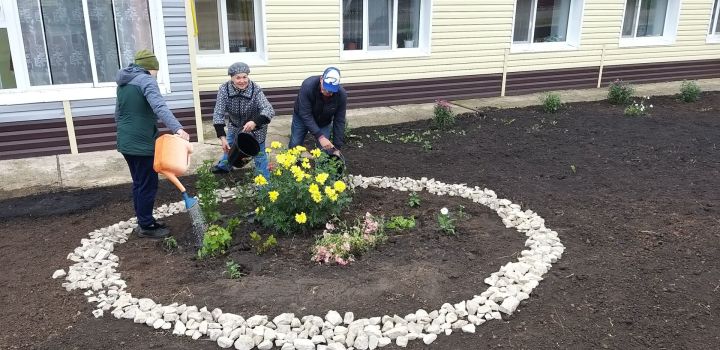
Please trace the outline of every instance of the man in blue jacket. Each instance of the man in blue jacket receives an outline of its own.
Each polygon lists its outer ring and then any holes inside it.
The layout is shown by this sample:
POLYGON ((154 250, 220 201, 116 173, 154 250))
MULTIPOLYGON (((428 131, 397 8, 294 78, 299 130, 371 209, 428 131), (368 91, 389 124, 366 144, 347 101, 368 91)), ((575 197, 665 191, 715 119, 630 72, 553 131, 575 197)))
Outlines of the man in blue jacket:
POLYGON ((347 93, 340 85, 340 72, 338 68, 328 67, 321 76, 314 76, 304 79, 294 105, 289 146, 291 148, 302 144, 308 132, 314 136, 322 149, 330 153, 339 154, 341 149, 344 144, 346 117, 347 93))
POLYGON ((163 223, 155 220, 152 213, 158 186, 158 174, 153 170, 155 141, 160 134, 156 125, 158 118, 173 133, 189 141, 189 137, 166 104, 155 79, 159 66, 159 62, 153 53, 147 50, 141 50, 136 53, 135 62, 117 73, 117 94, 115 116, 117 127, 117 149, 124 157, 129 167, 133 183, 132 191, 134 207, 138 223, 137 236, 147 238, 162 238, 169 235, 169 231, 163 223))

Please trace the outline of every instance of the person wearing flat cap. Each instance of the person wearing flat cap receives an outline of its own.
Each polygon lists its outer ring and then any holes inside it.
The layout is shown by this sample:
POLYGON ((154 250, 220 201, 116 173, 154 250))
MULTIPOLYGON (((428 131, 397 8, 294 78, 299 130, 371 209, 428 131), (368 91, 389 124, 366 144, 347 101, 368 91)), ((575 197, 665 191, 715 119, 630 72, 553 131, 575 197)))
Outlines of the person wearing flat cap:
POLYGON ((228 164, 228 155, 235 137, 241 132, 252 133, 260 146, 260 152, 254 157, 255 173, 263 175, 266 179, 270 178, 268 166, 268 158, 265 152, 265 143, 268 125, 276 113, 264 94, 260 86, 249 78, 250 67, 242 62, 237 62, 228 67, 228 75, 230 79, 219 87, 213 114, 213 122, 216 133, 221 143, 223 154, 218 162, 211 170, 215 173, 228 173, 232 168, 232 164, 228 164), (226 117, 229 123, 226 134, 226 117))
POLYGON ((329 153, 339 155, 344 142, 346 118, 347 94, 345 90, 340 84, 340 70, 335 67, 327 67, 321 76, 313 76, 304 80, 301 86, 294 105, 293 115, 291 125, 291 136, 288 148, 293 148, 303 143, 307 133, 313 135, 322 149, 329 153))
POLYGON ((115 115, 117 130, 117 149, 124 157, 128 165, 132 179, 133 204, 139 227, 136 232, 139 237, 148 238, 162 238, 169 235, 169 231, 163 223, 156 220, 152 214, 158 186, 158 174, 153 170, 155 141, 159 134, 157 123, 158 119, 174 134, 189 141, 190 137, 167 106, 155 78, 159 68, 159 61, 150 50, 140 50, 135 55, 134 63, 118 71, 116 78, 117 92, 115 115))

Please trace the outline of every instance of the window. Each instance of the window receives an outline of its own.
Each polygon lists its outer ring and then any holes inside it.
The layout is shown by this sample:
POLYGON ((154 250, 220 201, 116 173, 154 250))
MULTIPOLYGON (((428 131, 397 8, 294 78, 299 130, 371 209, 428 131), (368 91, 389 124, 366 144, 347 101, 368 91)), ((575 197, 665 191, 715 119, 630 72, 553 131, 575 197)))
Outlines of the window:
MULTIPOLYGON (((195 10, 198 36, 197 45, 199 54, 214 60, 213 66, 226 66, 239 59, 247 60, 247 58, 264 58, 264 49, 262 31, 262 0, 195 0, 195 10)), ((200 65, 203 60, 198 60, 200 65)))
POLYGON ((679 4, 680 0, 626 0, 626 4, 621 33, 621 46, 671 44, 674 40, 679 14, 679 4))
POLYGON ((430 16, 429 2, 421 0, 342 0, 342 46, 344 58, 358 58, 400 56, 411 54, 426 54, 429 41, 429 24, 430 16))
POLYGON ((720 0, 715 0, 711 19, 709 31, 708 36, 708 41, 716 42, 720 42, 720 0))
POLYGON ((147 0, 0 0, 0 73, 3 89, 14 88, 21 91, 54 88, 111 87, 115 85, 115 76, 118 70, 132 62, 136 51, 140 49, 150 49, 162 56, 158 49, 164 44, 155 39, 151 21, 151 3, 147 0))
POLYGON ((515 10, 511 50, 516 51, 534 51, 572 49, 579 47, 579 37, 582 15, 582 0, 517 0, 515 10))

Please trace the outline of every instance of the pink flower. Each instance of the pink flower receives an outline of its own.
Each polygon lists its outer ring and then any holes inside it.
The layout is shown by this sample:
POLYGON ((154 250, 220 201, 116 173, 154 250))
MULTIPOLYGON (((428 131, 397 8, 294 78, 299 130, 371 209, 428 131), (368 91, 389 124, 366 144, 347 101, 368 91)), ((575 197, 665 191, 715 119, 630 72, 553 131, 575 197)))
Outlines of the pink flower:
POLYGON ((342 266, 349 264, 347 263, 349 262, 344 259, 340 257, 336 257, 335 260, 337 264, 342 265, 344 265, 342 266))

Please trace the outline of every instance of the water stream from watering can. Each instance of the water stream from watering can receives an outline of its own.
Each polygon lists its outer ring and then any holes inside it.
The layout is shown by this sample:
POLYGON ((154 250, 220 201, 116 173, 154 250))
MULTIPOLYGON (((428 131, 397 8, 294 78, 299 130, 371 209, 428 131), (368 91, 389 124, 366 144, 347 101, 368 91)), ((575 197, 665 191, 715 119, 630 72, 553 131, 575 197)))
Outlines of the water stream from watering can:
POLYGON ((196 248, 202 247, 204 235, 207 230, 207 224, 205 221, 199 205, 196 204, 187 209, 187 210, 191 218, 192 224, 192 230, 196 248))

